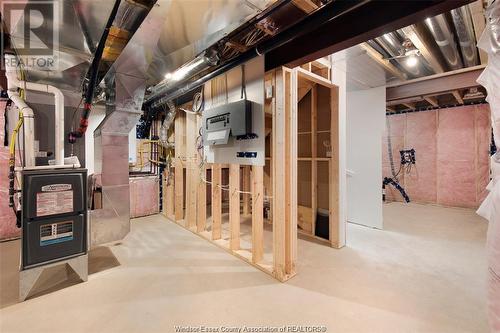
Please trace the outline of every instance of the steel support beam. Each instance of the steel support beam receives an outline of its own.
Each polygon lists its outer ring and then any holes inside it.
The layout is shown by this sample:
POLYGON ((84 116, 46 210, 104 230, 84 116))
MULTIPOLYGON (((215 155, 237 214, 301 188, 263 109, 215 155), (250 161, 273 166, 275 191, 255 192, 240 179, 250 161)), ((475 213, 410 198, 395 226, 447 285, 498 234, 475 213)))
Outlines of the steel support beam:
MULTIPOLYGON (((329 20, 313 31, 309 31, 270 51, 266 56, 266 70, 272 69, 285 64, 291 67, 297 66, 350 47, 379 36, 386 32, 395 30, 423 20, 427 17, 434 16, 469 3, 472 0, 423 0, 419 1, 413 0, 411 1, 371 1, 355 6, 348 12, 337 16, 333 14, 329 20)), ((334 2, 331 8, 321 8, 318 12, 328 9, 333 12, 336 6, 343 7, 350 0, 339 0, 334 2)))
POLYGON ((389 101, 401 100, 419 96, 434 95, 438 95, 446 93, 452 93, 457 90, 465 89, 478 86, 477 79, 484 69, 484 65, 471 67, 454 71, 443 73, 404 82, 396 85, 388 86, 386 89, 386 100, 389 101))

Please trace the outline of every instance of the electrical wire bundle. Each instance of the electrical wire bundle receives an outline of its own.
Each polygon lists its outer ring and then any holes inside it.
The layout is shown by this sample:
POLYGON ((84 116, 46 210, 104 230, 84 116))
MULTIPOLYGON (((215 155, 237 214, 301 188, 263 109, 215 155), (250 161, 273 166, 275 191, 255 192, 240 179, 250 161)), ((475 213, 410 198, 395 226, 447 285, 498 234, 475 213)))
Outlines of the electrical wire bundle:
POLYGON ((411 171, 411 167, 412 163, 404 164, 406 163, 401 163, 398 171, 396 174, 395 168, 392 151, 392 143, 391 134, 390 121, 388 117, 386 117, 387 136, 388 150, 388 154, 391 170, 392 177, 384 177, 382 186, 383 194, 383 201, 385 201, 385 189, 386 185, 391 185, 395 187, 401 194, 407 203, 410 202, 410 199, 403 187, 400 185, 398 177, 403 170, 409 174, 411 171))

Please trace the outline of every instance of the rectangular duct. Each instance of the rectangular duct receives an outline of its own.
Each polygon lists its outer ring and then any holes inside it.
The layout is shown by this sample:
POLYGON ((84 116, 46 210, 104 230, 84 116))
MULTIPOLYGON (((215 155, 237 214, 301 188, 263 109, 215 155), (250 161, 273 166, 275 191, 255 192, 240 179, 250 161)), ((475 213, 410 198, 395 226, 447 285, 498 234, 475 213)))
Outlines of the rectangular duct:
POLYGON ((102 209, 91 210, 91 222, 90 235, 91 249, 101 244, 122 240, 130 230, 130 199, 129 194, 128 143, 130 130, 136 125, 141 113, 141 108, 144 96, 145 84, 144 79, 116 73, 115 78, 115 102, 107 105, 107 115, 94 133, 94 144, 95 172, 102 186, 102 209))

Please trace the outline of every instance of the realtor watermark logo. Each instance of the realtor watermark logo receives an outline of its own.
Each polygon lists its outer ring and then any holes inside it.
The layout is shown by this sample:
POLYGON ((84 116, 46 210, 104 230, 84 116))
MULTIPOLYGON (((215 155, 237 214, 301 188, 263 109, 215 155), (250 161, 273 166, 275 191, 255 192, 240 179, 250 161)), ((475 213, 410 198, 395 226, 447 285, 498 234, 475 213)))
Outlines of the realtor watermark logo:
POLYGON ((5 61, 15 61, 16 63, 6 65, 21 66, 25 69, 33 69, 45 71, 56 70, 58 63, 57 58, 59 43, 59 4, 58 0, 38 1, 29 1, 19 0, 11 1, 1 1, 1 9, 3 24, 1 26, 2 31, 1 50, 1 56, 4 57, 5 47, 9 41, 3 39, 6 35, 10 35, 11 48, 14 48, 18 58, 5 61))

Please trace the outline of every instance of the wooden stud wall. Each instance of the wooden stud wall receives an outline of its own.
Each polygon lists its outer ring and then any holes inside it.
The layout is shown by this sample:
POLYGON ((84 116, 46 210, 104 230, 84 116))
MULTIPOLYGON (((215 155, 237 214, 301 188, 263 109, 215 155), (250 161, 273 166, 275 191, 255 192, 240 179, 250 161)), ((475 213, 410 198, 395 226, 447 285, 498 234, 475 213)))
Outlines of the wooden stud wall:
MULTIPOLYGON (((323 62, 314 62, 304 68, 289 69, 284 67, 266 73, 264 85, 273 87, 273 96, 265 101, 264 109, 266 117, 266 166, 250 166, 211 164, 200 167, 200 162, 196 149, 196 141, 200 120, 196 115, 180 112, 175 119, 175 155, 170 183, 164 182, 165 203, 164 214, 187 229, 221 247, 281 281, 285 281, 296 274, 298 214, 303 218, 304 211, 299 209, 297 195, 298 163, 310 164, 310 179, 311 205, 306 212, 307 218, 312 221, 311 235, 314 235, 316 213, 319 206, 318 178, 325 182, 329 193, 327 203, 330 213, 330 242, 333 247, 338 241, 339 222, 338 217, 338 125, 337 88, 331 84, 330 68, 323 62), (311 126, 307 145, 311 155, 298 158, 298 147, 304 144, 298 132, 298 102, 309 93, 311 126), (331 90, 330 99, 331 113, 329 131, 317 127, 321 121, 318 90, 326 88, 331 90), (264 223, 272 223, 272 257, 264 252, 264 223), (229 201, 229 232, 223 232, 222 203, 227 193, 229 201), (241 237, 240 221, 251 216, 251 242, 241 237), (328 158, 319 151, 323 137, 330 139, 333 154, 328 158), (210 174, 210 198, 211 209, 207 218, 207 178, 210 174), (264 219, 264 201, 271 203, 268 219, 264 219), (225 184, 223 178, 227 170, 229 176, 225 184), (320 163, 328 168, 320 168, 320 163), (306 82, 305 87, 299 82, 306 82), (308 90, 304 95, 304 87, 308 90), (325 169, 329 176, 324 175, 325 169)), ((224 75, 205 85, 205 99, 211 101, 212 106, 228 102, 224 75)))

